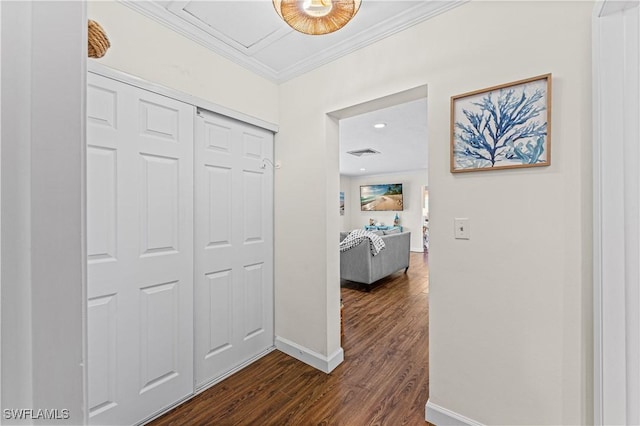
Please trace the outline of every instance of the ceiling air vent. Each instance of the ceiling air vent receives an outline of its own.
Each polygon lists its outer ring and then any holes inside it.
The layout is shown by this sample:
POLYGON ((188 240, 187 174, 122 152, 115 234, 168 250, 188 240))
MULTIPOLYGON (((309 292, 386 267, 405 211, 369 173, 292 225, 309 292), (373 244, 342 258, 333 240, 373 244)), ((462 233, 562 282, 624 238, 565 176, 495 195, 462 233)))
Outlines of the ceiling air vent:
POLYGON ((362 157, 360 156, 373 155, 380 154, 380 152, 369 148, 365 148, 367 149, 364 149, 349 151, 347 153, 355 156, 362 157))

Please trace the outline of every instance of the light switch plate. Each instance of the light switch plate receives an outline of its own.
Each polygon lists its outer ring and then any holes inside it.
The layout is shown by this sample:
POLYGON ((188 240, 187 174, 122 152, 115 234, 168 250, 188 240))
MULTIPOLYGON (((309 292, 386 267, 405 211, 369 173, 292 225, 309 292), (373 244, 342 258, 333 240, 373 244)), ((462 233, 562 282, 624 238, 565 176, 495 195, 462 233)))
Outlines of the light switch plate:
POLYGON ((466 240, 470 239, 470 227, 468 218, 454 218, 454 233, 455 239, 466 239, 466 240))

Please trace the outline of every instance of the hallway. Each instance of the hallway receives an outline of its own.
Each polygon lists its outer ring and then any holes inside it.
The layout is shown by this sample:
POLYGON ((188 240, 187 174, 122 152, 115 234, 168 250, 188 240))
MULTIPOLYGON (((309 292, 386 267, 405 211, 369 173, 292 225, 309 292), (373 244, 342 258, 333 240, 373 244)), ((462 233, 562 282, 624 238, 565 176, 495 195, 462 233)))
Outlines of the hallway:
POLYGON ((411 253, 410 267, 406 275, 401 270, 380 281, 368 292, 362 291, 356 283, 343 282, 341 292, 344 304, 344 322, 345 334, 342 346, 345 353, 345 361, 328 375, 278 351, 274 351, 238 373, 216 385, 150 424, 154 426, 183 425, 308 425, 312 424, 345 425, 425 425, 424 409, 428 396, 428 277, 427 254, 411 253))

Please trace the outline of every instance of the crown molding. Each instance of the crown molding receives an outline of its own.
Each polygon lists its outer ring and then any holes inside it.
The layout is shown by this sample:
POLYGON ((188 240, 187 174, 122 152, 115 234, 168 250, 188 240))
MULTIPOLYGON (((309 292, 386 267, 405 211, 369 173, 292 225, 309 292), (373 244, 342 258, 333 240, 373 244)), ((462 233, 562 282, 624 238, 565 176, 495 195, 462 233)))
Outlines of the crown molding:
MULTIPOLYGON (((222 40, 227 37, 218 37, 194 24, 188 22, 167 8, 151 0, 117 0, 121 3, 182 35, 245 68, 276 83, 283 83, 355 51, 468 2, 469 0, 421 1, 400 14, 388 19, 311 56, 279 71, 268 66, 253 57, 247 55, 237 48, 222 40)), ((281 37, 292 30, 286 30, 278 33, 276 38, 281 37)))
POLYGON ((329 49, 324 49, 312 57, 286 68, 279 73, 277 82, 281 83, 299 76, 303 74, 383 39, 443 13, 470 1, 470 0, 437 1, 427 1, 408 9, 404 12, 371 27, 367 30, 334 45, 329 49))
POLYGON ((188 23, 161 5, 151 0, 117 0, 121 3, 149 18, 159 23, 226 58, 242 66, 255 73, 275 82, 278 82, 278 73, 273 69, 265 65, 259 61, 251 57, 246 56, 235 49, 194 25, 188 23))

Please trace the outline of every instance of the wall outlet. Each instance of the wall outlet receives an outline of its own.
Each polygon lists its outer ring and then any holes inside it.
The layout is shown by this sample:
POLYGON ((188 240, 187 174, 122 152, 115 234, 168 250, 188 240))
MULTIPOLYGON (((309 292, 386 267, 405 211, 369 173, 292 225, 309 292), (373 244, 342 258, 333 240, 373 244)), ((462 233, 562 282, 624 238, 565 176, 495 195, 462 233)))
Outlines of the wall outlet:
POLYGON ((454 233, 455 239, 466 239, 466 240, 470 239, 470 227, 468 218, 454 218, 454 233))

